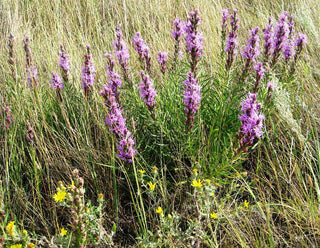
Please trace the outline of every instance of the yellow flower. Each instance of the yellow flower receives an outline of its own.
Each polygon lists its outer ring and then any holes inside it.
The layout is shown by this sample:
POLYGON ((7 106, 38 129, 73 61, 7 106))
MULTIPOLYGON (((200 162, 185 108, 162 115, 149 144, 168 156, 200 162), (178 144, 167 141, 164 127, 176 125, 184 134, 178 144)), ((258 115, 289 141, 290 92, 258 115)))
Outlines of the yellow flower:
POLYGON ((212 192, 211 195, 213 198, 215 196, 215 192, 212 192))
POLYGON ((209 184, 211 183, 211 180, 209 179, 205 179, 206 183, 209 184))
POLYGON ((196 168, 192 170, 193 173, 197 173, 198 170, 196 168))
POLYGON ((211 214, 210 212, 210 217, 213 219, 217 219, 218 215, 217 213, 213 212, 211 214))
POLYGON ((163 214, 163 211, 161 207, 159 206, 156 210, 155 212, 160 215, 163 214))
POLYGON ((105 198, 104 197, 104 196, 101 192, 99 195, 98 193, 98 198, 101 199, 105 198))
POLYGON ((23 229, 23 234, 26 235, 27 235, 27 230, 23 229))
POLYGON ((139 170, 140 175, 141 174, 145 174, 147 172, 144 170, 139 170))
POLYGON ((13 236, 14 229, 15 225, 14 226, 15 221, 12 221, 8 223, 6 227, 6 229, 7 233, 11 236, 13 236))
POLYGON ((68 186, 68 190, 69 189, 73 190, 75 185, 73 179, 70 186, 68 186))
POLYGON ((154 166, 151 168, 155 171, 157 171, 159 169, 155 166, 154 166))
POLYGON ((202 182, 199 178, 198 181, 194 179, 192 182, 191 186, 194 187, 202 187, 203 185, 202 186, 202 182))
POLYGON ((29 243, 27 246, 27 248, 34 248, 35 244, 33 243, 29 243))
POLYGON ((15 245, 12 245, 8 248, 22 248, 22 244, 13 244, 15 245))
POLYGON ((67 230, 63 228, 62 228, 60 232, 61 237, 62 236, 65 236, 67 234, 67 230))
POLYGON ((249 202, 246 200, 245 199, 244 205, 247 209, 249 206, 249 202))
POLYGON ((66 198, 66 194, 68 194, 64 191, 59 190, 53 197, 53 199, 57 202, 61 202, 66 198))
POLYGON ((150 191, 154 191, 156 184, 156 183, 149 182, 146 184, 150 187, 150 191))

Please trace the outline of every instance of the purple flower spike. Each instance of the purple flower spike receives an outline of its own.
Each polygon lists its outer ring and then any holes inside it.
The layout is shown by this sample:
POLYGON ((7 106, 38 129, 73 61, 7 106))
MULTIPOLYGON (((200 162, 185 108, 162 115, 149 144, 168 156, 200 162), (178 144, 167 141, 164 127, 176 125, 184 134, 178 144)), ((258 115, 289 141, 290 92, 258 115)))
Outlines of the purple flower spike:
POLYGON ((188 132, 190 127, 192 129, 195 116, 195 115, 200 106, 201 98, 201 87, 198 83, 198 79, 194 77, 194 73, 190 71, 187 75, 187 80, 183 82, 186 87, 184 91, 184 97, 183 102, 185 103, 185 107, 184 109, 186 113, 187 116, 186 121, 186 131, 188 132))
POLYGON ((198 61, 201 56, 202 58, 203 42, 204 38, 202 34, 198 31, 198 27, 200 23, 201 19, 198 15, 199 11, 197 9, 194 11, 190 12, 189 16, 185 24, 185 29, 186 37, 185 35, 186 45, 186 49, 187 51, 190 55, 190 64, 191 70, 194 74, 196 70, 198 61))
POLYGON ((92 56, 90 50, 90 45, 88 45, 86 46, 87 52, 88 53, 84 55, 85 59, 85 64, 82 70, 82 77, 81 75, 82 83, 82 87, 84 88, 85 96, 86 97, 88 97, 88 93, 89 93, 94 84, 96 72, 95 69, 92 59, 92 56))
POLYGON ((272 95, 272 93, 275 89, 276 88, 276 84, 275 84, 270 81, 267 83, 267 86, 268 92, 267 99, 271 99, 272 95))
POLYGON ((156 105, 155 97, 157 93, 155 90, 154 85, 152 81, 148 75, 146 75, 144 71, 141 71, 141 77, 142 79, 139 86, 140 86, 140 95, 142 99, 145 99, 144 103, 147 105, 149 111, 153 113, 156 105))
POLYGON ((6 122, 5 126, 9 131, 10 127, 11 122, 12 124, 11 113, 12 113, 11 109, 10 109, 8 104, 7 104, 5 109, 4 110, 4 111, 6 115, 6 122))
POLYGON ((245 71, 249 71, 248 70, 256 61, 256 60, 260 53, 259 38, 258 34, 259 30, 259 27, 257 27, 250 31, 250 37, 247 41, 247 45, 245 49, 242 53, 242 55, 246 60, 245 71))
POLYGON ((284 50, 286 45, 289 34, 289 29, 287 21, 287 12, 283 12, 280 16, 277 24, 275 28, 274 36, 273 41, 273 52, 272 50, 273 55, 272 66, 274 66, 277 62, 279 57, 284 50))
POLYGON ((56 92, 59 100, 62 101, 61 89, 64 88, 63 80, 62 79, 56 72, 52 72, 51 75, 52 75, 52 79, 51 80, 50 79, 51 85, 55 90, 56 88, 56 92))
POLYGON ((116 41, 113 42, 113 43, 115 50, 115 56, 118 60, 119 65, 120 64, 122 72, 124 76, 125 81, 131 82, 129 78, 129 70, 128 66, 129 62, 129 51, 126 43, 123 39, 122 37, 123 37, 121 29, 121 26, 118 24, 116 28, 116 41))
POLYGON ((66 83, 69 79, 70 64, 69 59, 70 55, 66 53, 65 48, 64 50, 63 44, 60 44, 59 61, 59 63, 63 77, 63 78, 66 83))
POLYGON ((117 101, 119 102, 120 99, 119 94, 120 96, 118 89, 122 84, 122 82, 119 74, 114 71, 114 68, 115 62, 112 58, 112 55, 107 53, 106 52, 105 56, 108 60, 108 64, 106 70, 108 78, 109 83, 108 86, 112 91, 113 95, 115 96, 117 101))
POLYGON ((245 113, 239 116, 239 120, 243 123, 241 124, 239 137, 240 139, 240 145, 243 150, 246 150, 246 147, 252 145, 255 139, 256 139, 260 138, 263 134, 262 127, 263 129, 263 120, 265 119, 264 115, 263 115, 259 112, 261 107, 259 102, 257 100, 257 95, 252 93, 248 93, 247 98, 241 103, 242 109, 241 107, 241 111, 245 113))
POLYGON ((52 79, 50 80, 52 88, 56 89, 60 89, 64 88, 63 81, 61 77, 55 72, 52 72, 51 75, 52 75, 52 79))
POLYGON ((119 152, 118 156, 124 161, 131 164, 133 156, 137 153, 134 147, 135 143, 134 139, 131 132, 128 129, 126 125, 126 120, 122 114, 122 110, 119 106, 118 102, 117 102, 112 89, 105 84, 103 90, 100 91, 100 95, 104 98, 104 102, 108 110, 107 118, 105 122, 110 127, 110 131, 114 132, 115 135, 118 140, 118 148, 119 152))
POLYGON ((228 71, 231 67, 235 59, 237 52, 237 48, 239 44, 237 40, 238 35, 236 32, 239 26, 238 21, 239 23, 239 20, 237 16, 237 10, 234 10, 232 15, 230 16, 231 22, 230 21, 231 27, 231 31, 230 31, 226 41, 226 44, 225 51, 227 54, 226 68, 228 71))
POLYGON ((29 36, 26 36, 24 40, 23 41, 23 47, 25 51, 26 57, 26 61, 27 67, 30 67, 32 64, 32 57, 31 50, 29 46, 29 42, 30 40, 29 36))
POLYGON ((268 25, 264 30, 263 28, 264 37, 263 35, 264 45, 264 49, 265 61, 267 62, 272 51, 273 45, 273 26, 272 22, 271 17, 269 17, 269 21, 268 25))
POLYGON ((255 85, 253 90, 255 91, 253 92, 257 92, 257 90, 265 74, 265 69, 263 68, 263 64, 260 62, 258 63, 254 66, 254 70, 256 71, 256 80, 255 85))
POLYGON ((183 53, 181 49, 181 38, 184 33, 184 23, 178 18, 176 18, 173 23, 173 24, 175 28, 172 32, 172 36, 175 41, 174 59, 174 63, 173 68, 175 68, 177 61, 177 60, 181 58, 183 53))
POLYGON ((295 49, 294 44, 292 39, 287 39, 287 40, 284 46, 284 50, 283 54, 284 54, 285 61, 287 64, 289 60, 293 58, 295 53, 295 49))
POLYGON ((294 61, 298 61, 297 60, 300 56, 303 49, 304 48, 308 41, 308 39, 306 35, 302 33, 298 33, 297 37, 295 39, 295 54, 294 61))
POLYGON ((223 52, 225 45, 226 35, 228 23, 228 21, 227 23, 229 15, 228 13, 228 9, 224 9, 220 12, 222 13, 221 26, 222 30, 221 31, 221 39, 222 43, 221 44, 222 47, 221 52, 222 50, 221 56, 223 56, 223 52))
POLYGON ((37 78, 38 72, 36 67, 32 65, 32 66, 26 68, 27 78, 28 85, 29 87, 34 86, 32 87, 36 88, 38 87, 38 83, 37 78))
POLYGON ((158 54, 158 55, 157 59, 161 67, 161 71, 164 75, 167 69, 166 65, 167 61, 168 53, 166 52, 161 52, 161 50, 158 54))
POLYGON ((149 47, 142 38, 139 32, 137 32, 133 39, 133 45, 136 51, 138 52, 139 56, 139 60, 144 70, 148 71, 149 74, 151 74, 151 57, 149 53, 150 48, 149 47))
POLYGON ((289 19, 288 22, 288 27, 289 31, 288 35, 291 39, 293 33, 294 33, 295 22, 294 22, 292 14, 288 19, 289 19))

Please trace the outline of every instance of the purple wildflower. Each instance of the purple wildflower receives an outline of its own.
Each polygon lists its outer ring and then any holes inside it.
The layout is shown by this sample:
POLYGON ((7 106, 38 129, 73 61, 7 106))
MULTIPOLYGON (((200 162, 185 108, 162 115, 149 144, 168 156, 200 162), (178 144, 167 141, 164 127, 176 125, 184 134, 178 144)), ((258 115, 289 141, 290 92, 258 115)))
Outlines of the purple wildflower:
POLYGON ((12 123, 11 114, 12 113, 11 109, 10 109, 8 104, 7 104, 5 109, 4 110, 4 111, 6 115, 6 122, 5 126, 9 131, 10 125, 12 123))
POLYGON ((7 46, 8 50, 8 55, 9 57, 8 62, 10 67, 12 78, 13 76, 14 81, 17 81, 16 72, 15 62, 14 55, 14 40, 15 38, 11 33, 8 37, 8 42, 7 46))
POLYGON ((60 89, 64 88, 63 81, 61 77, 55 72, 52 72, 51 75, 52 75, 52 79, 50 80, 52 88, 56 89, 60 89))
POLYGON ((24 40, 23 41, 23 47, 25 51, 26 57, 26 61, 27 67, 30 67, 32 64, 32 57, 31 50, 29 46, 29 40, 30 40, 29 36, 26 36, 24 40))
POLYGON ((302 33, 298 33, 297 37, 295 39, 295 52, 294 61, 297 61, 298 57, 299 58, 304 47, 306 45, 308 41, 308 39, 306 35, 302 33))
POLYGON ((262 127, 263 129, 263 120, 265 119, 264 115, 263 115, 259 112, 261 107, 258 101, 257 100, 257 94, 249 93, 246 99, 242 102, 241 103, 241 107, 242 105, 241 111, 245 113, 239 116, 239 120, 243 123, 242 124, 240 128, 240 136, 239 134, 241 148, 245 150, 246 150, 246 146, 251 145, 253 144, 254 140, 260 138, 263 134, 262 127))
POLYGON ((122 110, 117 102, 112 89, 105 84, 103 90, 100 91, 100 95, 104 98, 104 102, 108 110, 107 118, 105 122, 110 127, 110 131, 114 132, 116 137, 119 141, 118 146, 119 153, 118 156, 126 162, 131 163, 132 159, 136 152, 134 147, 135 143, 134 139, 132 137, 132 133, 128 129, 126 125, 126 120, 122 114, 122 110))
POLYGON ((150 48, 149 47, 142 38, 139 32, 137 32, 133 39, 133 45, 136 51, 138 52, 139 56, 139 60, 144 70, 149 71, 147 72, 151 74, 151 57, 149 53, 150 48))
POLYGON ((178 18, 176 18, 173 23, 173 24, 175 27, 175 28, 172 32, 172 36, 175 40, 174 60, 174 68, 175 68, 177 61, 177 60, 181 58, 183 53, 181 49, 181 38, 184 32, 184 23, 178 18))
POLYGON ((272 93, 275 89, 276 88, 276 84, 275 84, 270 81, 267 83, 268 94, 267 97, 269 100, 272 96, 272 93))
POLYGON ((161 67, 161 71, 164 75, 167 69, 166 64, 167 62, 168 52, 161 52, 161 50, 158 54, 157 60, 159 63, 161 67))
POLYGON ((85 97, 87 97, 89 92, 93 86, 94 84, 96 72, 94 66, 92 59, 92 56, 90 50, 90 45, 88 45, 86 46, 87 52, 88 53, 84 55, 85 59, 85 64, 82 70, 82 77, 81 75, 82 82, 82 86, 84 89, 85 97))
POLYGON ((153 82, 150 78, 148 74, 147 76, 144 71, 141 71, 141 81, 139 87, 140 85, 140 95, 142 99, 145 99, 144 103, 147 105, 149 111, 153 113, 156 105, 155 97, 157 93, 155 90, 153 82))
POLYGON ((221 26, 222 30, 221 31, 221 36, 222 44, 221 42, 222 47, 222 51, 221 55, 223 55, 223 51, 225 46, 226 35, 228 22, 227 23, 229 15, 228 13, 228 9, 224 9, 220 12, 222 13, 221 26))
POLYGON ((190 71, 187 75, 187 80, 183 82, 186 87, 184 91, 184 97, 183 102, 185 103, 185 107, 184 109, 186 113, 187 116, 186 121, 186 130, 188 131, 190 126, 190 128, 192 128, 195 115, 200 106, 201 98, 201 87, 198 82, 198 79, 194 77, 194 73, 190 71))
POLYGON ((292 15, 287 19, 289 19, 288 22, 288 31, 289 29, 288 37, 291 38, 294 31, 294 29, 295 23, 293 19, 293 15, 292 15))
POLYGON ((245 49, 242 53, 242 55, 246 60, 245 71, 249 71, 248 70, 256 61, 256 60, 260 53, 259 38, 258 34, 259 30, 259 27, 253 28, 255 29, 250 30, 250 37, 247 41, 247 45, 245 49))
POLYGON ((273 41, 273 50, 272 52, 273 56, 272 65, 274 66, 276 64, 279 57, 284 50, 289 34, 289 29, 287 21, 287 13, 285 10, 280 16, 277 24, 275 28, 274 36, 273 41))
POLYGON ((60 50, 59 54, 60 58, 59 59, 59 63, 62 73, 64 81, 67 82, 69 79, 70 64, 69 59, 70 55, 66 53, 65 48, 64 50, 63 44, 60 44, 60 50))
POLYGON ((27 78, 28 85, 29 87, 34 86, 32 87, 36 88, 38 87, 38 83, 37 78, 38 72, 36 67, 32 65, 32 66, 26 68, 27 78))
POLYGON ((237 53, 238 42, 237 39, 238 35, 236 32, 239 26, 238 21, 239 23, 239 20, 237 16, 237 10, 234 10, 232 15, 230 16, 231 20, 230 25, 231 23, 231 31, 230 31, 226 41, 226 44, 225 51, 227 54, 226 68, 228 71, 231 67, 235 59, 235 57, 237 53))
POLYGON ((119 74, 114 71, 114 68, 115 62, 112 58, 112 55, 107 53, 106 52, 105 56, 108 60, 108 64, 106 69, 109 83, 108 86, 112 91, 113 95, 115 96, 117 101, 119 102, 119 97, 118 86, 119 88, 122 84, 122 82, 119 74))
POLYGON ((287 39, 286 44, 285 42, 284 48, 283 55, 284 53, 285 62, 288 63, 288 61, 294 57, 295 51, 293 41, 292 39, 287 39))
POLYGON ((268 61, 270 55, 272 51, 273 43, 273 25, 271 19, 271 17, 269 17, 269 21, 267 26, 264 30, 263 28, 264 37, 263 35, 264 45, 264 49, 265 61, 268 61))
POLYGON ((24 48, 26 56, 26 69, 28 86, 30 87, 33 86, 35 90, 38 86, 37 76, 38 72, 36 67, 32 64, 32 59, 31 50, 29 46, 29 40, 30 40, 29 36, 26 36, 24 40, 23 39, 24 48))
POLYGON ((51 84, 51 85, 55 90, 56 88, 56 92, 58 97, 61 102, 62 100, 61 89, 64 88, 63 80, 62 79, 56 72, 52 72, 51 75, 52 75, 52 79, 50 80, 51 84))
POLYGON ((198 27, 200 23, 201 19, 198 15, 199 11, 199 10, 195 9, 197 10, 190 12, 189 16, 185 24, 185 29, 186 37, 185 35, 186 45, 186 49, 187 51, 190 55, 190 64, 191 70, 194 74, 195 73, 199 59, 202 55, 203 45, 204 36, 198 31, 198 27))
POLYGON ((130 81, 129 78, 129 70, 128 65, 129 55, 129 51, 126 43, 123 39, 122 37, 123 37, 121 29, 121 26, 118 24, 116 28, 116 41, 113 42, 113 43, 115 50, 115 56, 118 60, 119 63, 121 67, 122 72, 126 81, 130 81))
POLYGON ((256 70, 256 80, 255 85, 253 91, 256 92, 265 74, 265 69, 263 68, 263 64, 261 62, 257 63, 254 67, 255 72, 256 70))

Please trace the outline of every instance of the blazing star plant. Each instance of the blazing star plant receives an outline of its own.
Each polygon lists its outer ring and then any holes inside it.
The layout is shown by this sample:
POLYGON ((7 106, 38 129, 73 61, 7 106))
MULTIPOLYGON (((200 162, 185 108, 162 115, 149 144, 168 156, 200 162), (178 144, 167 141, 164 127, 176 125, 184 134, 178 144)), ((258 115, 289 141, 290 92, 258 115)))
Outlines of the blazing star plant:
POLYGON ((81 78, 82 82, 82 86, 84 90, 85 97, 88 97, 88 95, 90 91, 94 84, 95 78, 96 73, 94 65, 92 60, 91 49, 90 45, 88 45, 86 46, 87 52, 88 53, 84 55, 85 59, 85 64, 82 70, 82 74, 81 78))

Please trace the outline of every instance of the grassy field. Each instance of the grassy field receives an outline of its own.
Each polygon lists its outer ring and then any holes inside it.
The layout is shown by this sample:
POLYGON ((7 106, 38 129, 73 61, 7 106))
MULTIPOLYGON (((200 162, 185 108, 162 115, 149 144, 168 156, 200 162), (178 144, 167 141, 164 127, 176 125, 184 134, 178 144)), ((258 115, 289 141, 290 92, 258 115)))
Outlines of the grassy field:
POLYGON ((114 1, 2 0, 0 4, 0 148, 0 247, 235 247, 318 247, 320 242, 320 107, 320 6, 318 0, 266 1, 256 0, 234 1, 182 1, 178 0, 114 1), (182 57, 174 63, 175 41, 172 37, 173 21, 178 17, 183 21, 187 20, 189 13, 199 8, 200 23, 197 30, 203 34, 203 54, 193 75, 201 87, 201 101, 192 121, 187 122, 184 102, 187 74, 192 68, 192 54, 186 51, 185 40, 181 39, 182 57), (113 70, 121 75, 122 84, 117 90, 116 104, 126 121, 125 135, 133 137, 135 153, 127 162, 119 158, 119 139, 123 133, 112 129, 105 121, 112 111, 106 91, 103 98, 100 91, 110 82, 112 74, 106 53, 115 54, 113 43, 116 39, 116 27, 119 23, 129 51, 129 81, 124 78, 120 64, 116 63, 113 70), (263 62, 265 73, 256 93, 264 116, 262 137, 249 144, 241 145, 241 104, 257 82, 253 65, 245 67, 246 60, 241 54, 249 37, 249 30, 259 26, 261 53, 257 60, 263 62), (309 41, 292 68, 281 56, 275 64, 263 58, 263 30, 268 24, 269 15, 275 27, 279 17, 284 11, 293 16, 295 35, 301 32, 307 35, 309 41), (151 67, 149 74, 157 93, 154 107, 147 106, 141 98, 141 70, 148 70, 142 64, 132 42, 137 31, 150 47, 151 67), (239 26, 238 31, 239 51, 231 68, 226 68, 225 40, 221 36, 222 9, 238 10, 239 26), (51 72, 63 73, 59 65, 60 43, 70 56, 70 70, 68 78, 63 78, 64 87, 59 94, 50 86, 51 72), (87 45, 91 46, 90 52, 96 72, 94 83, 85 96, 81 77, 88 52, 87 45), (159 50, 169 53, 166 73, 161 73, 157 58, 159 50), (23 39, 30 36, 31 64, 27 65, 23 39), (37 87, 34 80, 28 85, 26 69, 30 73, 33 65, 37 70, 37 87), (8 37, 11 33, 14 37, 12 63, 8 54, 8 37), (266 85, 269 81, 277 85, 271 96, 266 85))

